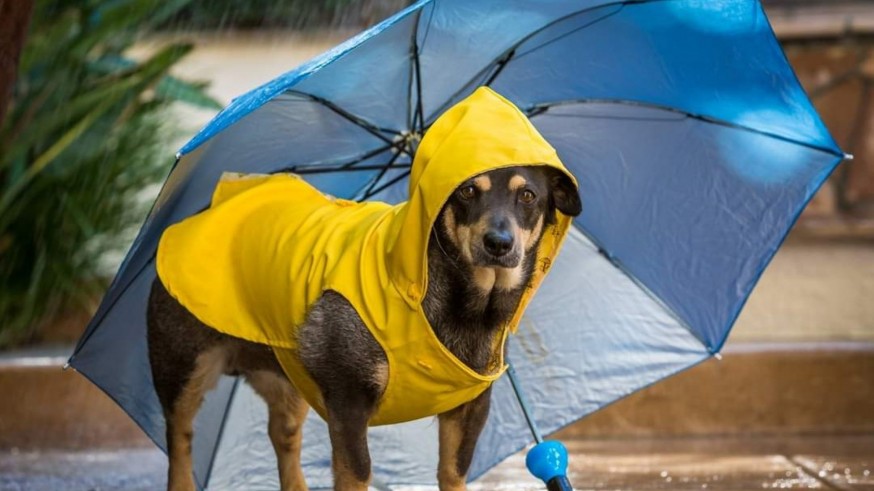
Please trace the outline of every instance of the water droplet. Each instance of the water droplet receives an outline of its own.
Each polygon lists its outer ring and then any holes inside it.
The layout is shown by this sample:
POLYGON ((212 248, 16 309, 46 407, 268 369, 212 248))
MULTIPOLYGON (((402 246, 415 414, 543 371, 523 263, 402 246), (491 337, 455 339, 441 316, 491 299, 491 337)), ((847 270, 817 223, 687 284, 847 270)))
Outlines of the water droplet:
POLYGON ((870 475, 870 471, 866 469, 866 470, 863 471, 863 475, 867 477, 868 476, 870 475))
POLYGON ((849 468, 845 468, 844 470, 844 474, 846 475, 850 475, 851 473, 851 469, 849 468))
POLYGON ((663 470, 662 472, 661 470, 660 476, 663 477, 663 478, 668 476, 668 471, 663 470))
POLYGON ((670 482, 672 481, 672 477, 668 476, 670 477, 666 477, 665 480, 666 482, 670 482))
POLYGON ((793 473, 792 471, 786 471, 785 474, 786 477, 791 477, 793 473))
POLYGON ((769 487, 768 483, 762 483, 762 488, 768 489, 767 488, 769 487))
POLYGON ((825 477, 827 476, 827 472, 824 470, 820 470, 818 474, 819 477, 825 477))
POLYGON ((834 469, 834 463, 831 462, 827 462, 825 465, 825 469, 829 471, 835 470, 834 469))
POLYGON ((703 483, 701 486, 702 489, 706 489, 708 488, 708 484, 707 483, 703 483))

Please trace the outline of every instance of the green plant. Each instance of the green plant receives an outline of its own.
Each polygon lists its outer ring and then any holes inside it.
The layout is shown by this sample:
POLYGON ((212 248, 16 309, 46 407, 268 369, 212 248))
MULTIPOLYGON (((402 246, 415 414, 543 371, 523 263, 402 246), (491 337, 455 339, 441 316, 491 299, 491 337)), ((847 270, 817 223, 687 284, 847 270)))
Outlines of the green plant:
POLYGON ((203 93, 203 84, 190 83, 168 76, 168 70, 193 48, 185 43, 170 44, 143 61, 132 61, 123 56, 138 34, 173 15, 190 0, 41 0, 36 3, 29 34, 23 52, 11 104, 0 130, 0 347, 29 339, 40 322, 75 303, 88 302, 101 292, 105 281, 100 265, 107 252, 118 248, 128 230, 142 220, 146 211, 141 192, 164 178, 170 164, 168 142, 172 128, 166 122, 168 105, 178 101, 213 108, 221 107, 203 93))

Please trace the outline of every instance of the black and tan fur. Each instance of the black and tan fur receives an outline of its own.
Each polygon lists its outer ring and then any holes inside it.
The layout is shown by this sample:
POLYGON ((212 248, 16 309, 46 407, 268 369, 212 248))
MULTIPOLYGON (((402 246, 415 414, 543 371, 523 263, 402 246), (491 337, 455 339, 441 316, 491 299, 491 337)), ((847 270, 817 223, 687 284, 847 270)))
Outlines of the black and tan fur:
MULTIPOLYGON (((442 210, 432 230, 427 253, 429 282, 423 305, 427 319, 442 343, 463 362, 481 374, 492 371, 495 335, 514 312, 535 265, 535 253, 543 231, 555 217, 555 209, 574 217, 582 211, 576 188, 563 174, 545 167, 509 167, 484 173, 459 186, 442 210)), ((159 280, 154 281, 148 307, 148 345, 154 383, 165 414, 170 465, 168 487, 169 491, 194 491, 191 457, 192 421, 206 393, 222 374, 243 376, 269 407, 268 433, 277 455, 282 491, 307 490, 300 467, 301 428, 308 406, 285 376, 270 347, 223 335, 203 324, 170 296, 159 280)), ((388 380, 385 354, 350 304, 337 293, 327 290, 311 309, 299 332, 300 360, 323 393, 332 448, 335 490, 365 490, 370 479, 370 459, 367 447, 367 426, 388 380)), ((439 416, 440 457, 438 479, 442 491, 463 490, 477 439, 488 415, 490 395, 489 389, 478 398, 439 416)))

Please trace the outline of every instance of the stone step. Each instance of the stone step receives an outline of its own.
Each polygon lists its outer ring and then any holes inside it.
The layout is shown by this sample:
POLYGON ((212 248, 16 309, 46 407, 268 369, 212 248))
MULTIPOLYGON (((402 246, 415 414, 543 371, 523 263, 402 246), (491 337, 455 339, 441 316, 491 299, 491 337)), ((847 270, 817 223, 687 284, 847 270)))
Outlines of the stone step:
POLYGON ((650 436, 791 433, 800 434, 827 433, 857 434, 874 432, 874 343, 831 343, 759 343, 729 344, 720 359, 712 359, 623 399, 562 430, 565 437, 600 436, 650 436))

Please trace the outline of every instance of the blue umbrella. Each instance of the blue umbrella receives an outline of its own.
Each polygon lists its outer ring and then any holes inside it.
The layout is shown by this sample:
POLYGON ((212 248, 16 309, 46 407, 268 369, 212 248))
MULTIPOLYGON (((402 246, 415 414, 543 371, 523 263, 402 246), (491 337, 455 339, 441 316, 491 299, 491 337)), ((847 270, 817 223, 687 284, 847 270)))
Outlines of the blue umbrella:
MULTIPOLYGON (((327 193, 350 199, 404 200, 408 169, 419 137, 444 110, 482 85, 489 85, 524 109, 579 181, 586 210, 575 222, 557 262, 507 346, 520 388, 528 398, 531 422, 548 434, 637 390, 717 355, 751 290, 807 202, 845 156, 832 139, 791 70, 759 3, 752 0, 423 0, 308 63, 236 99, 179 151, 177 164, 69 363, 114 398, 159 446, 164 447, 164 420, 151 382, 146 349, 145 304, 155 274, 153 260, 159 235, 166 227, 204 208, 222 171, 265 173, 296 171, 327 193)), ((194 451, 197 483, 210 489, 275 489, 277 481, 272 449, 265 433, 266 409, 248 387, 228 377, 209 395, 196 421, 194 451)), ((393 484, 433 482, 437 462, 436 425, 426 420, 371 430, 370 437, 376 480, 393 484)), ((528 426, 507 378, 496 383, 490 417, 477 448, 470 476, 474 478, 531 442, 528 426)), ((313 488, 331 481, 326 425, 312 415, 305 426, 303 466, 313 488)))

